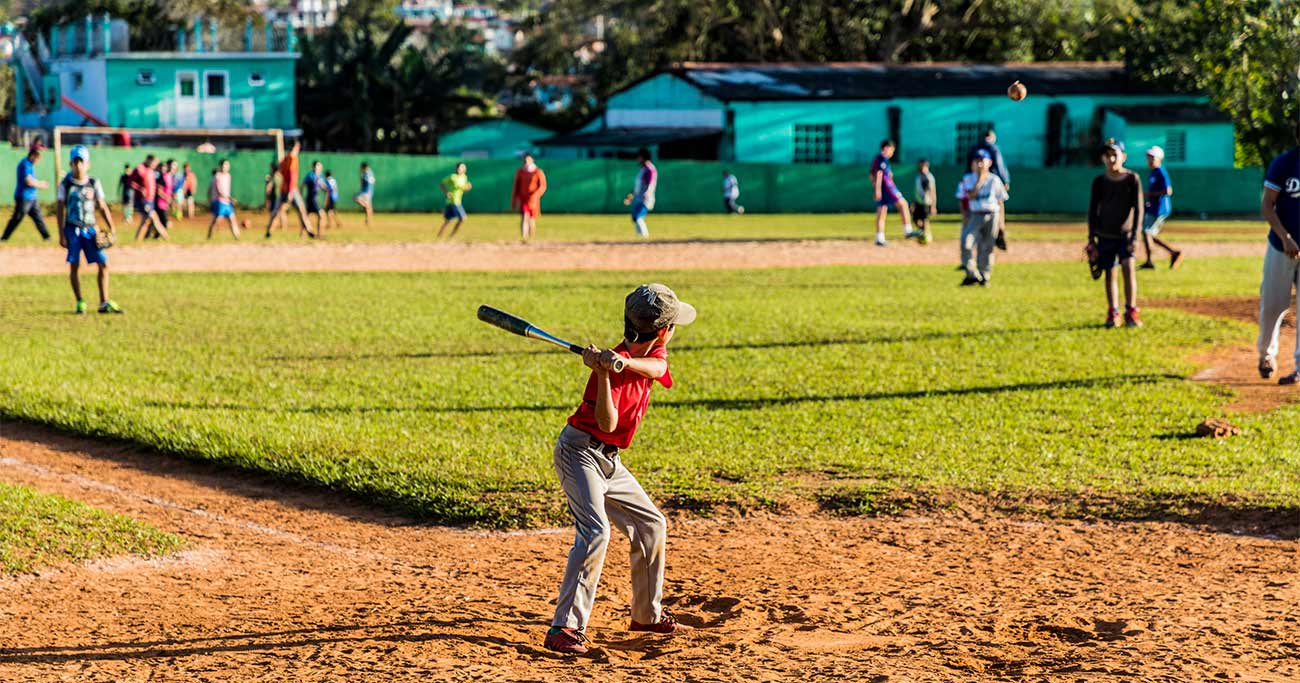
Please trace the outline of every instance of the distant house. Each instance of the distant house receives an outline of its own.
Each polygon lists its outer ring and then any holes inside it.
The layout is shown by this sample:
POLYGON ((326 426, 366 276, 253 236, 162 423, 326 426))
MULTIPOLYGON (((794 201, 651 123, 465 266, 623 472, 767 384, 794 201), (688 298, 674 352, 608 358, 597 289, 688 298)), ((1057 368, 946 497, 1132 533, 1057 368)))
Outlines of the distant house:
POLYGON ((507 119, 498 119, 479 122, 440 137, 438 143, 439 155, 469 159, 499 159, 518 158, 525 152, 535 149, 534 141, 550 137, 553 131, 507 119))
POLYGON ((956 64, 889 65, 870 63, 791 64, 740 64, 686 63, 651 74, 610 97, 604 113, 577 131, 540 141, 546 156, 578 158, 625 156, 644 145, 661 157, 751 162, 860 164, 870 162, 883 138, 897 140, 900 161, 926 157, 938 164, 964 164, 969 147, 990 127, 999 132, 999 145, 1010 166, 1039 167, 1092 161, 1102 130, 1124 130, 1149 140, 1158 137, 1145 107, 1156 107, 1167 120, 1158 122, 1159 135, 1168 140, 1186 139, 1185 161, 1170 160, 1171 165, 1232 165, 1232 127, 1205 121, 1208 99, 1199 94, 1166 92, 1134 80, 1120 63, 956 64), (1028 86, 1028 99, 1015 103, 1006 96, 1007 86, 1018 79, 1028 86), (1139 116, 1125 127, 1118 124, 1125 112, 1139 116))
POLYGON ((1234 130, 1232 120, 1222 112, 1209 105, 1142 105, 1123 107, 1106 107, 1104 114, 1101 137, 1124 140, 1131 154, 1139 153, 1153 145, 1161 146, 1166 152, 1165 161, 1171 166, 1230 167, 1234 165, 1234 130))
POLYGON ((299 57, 291 30, 271 27, 255 31, 250 24, 223 43, 217 23, 200 21, 176 31, 176 50, 160 52, 131 51, 129 29, 124 22, 103 16, 53 28, 34 45, 19 40, 14 57, 17 74, 16 117, 20 128, 48 129, 58 125, 91 125, 136 128, 202 129, 296 129, 294 64, 299 57), (242 45, 241 50, 217 49, 232 42, 242 45))

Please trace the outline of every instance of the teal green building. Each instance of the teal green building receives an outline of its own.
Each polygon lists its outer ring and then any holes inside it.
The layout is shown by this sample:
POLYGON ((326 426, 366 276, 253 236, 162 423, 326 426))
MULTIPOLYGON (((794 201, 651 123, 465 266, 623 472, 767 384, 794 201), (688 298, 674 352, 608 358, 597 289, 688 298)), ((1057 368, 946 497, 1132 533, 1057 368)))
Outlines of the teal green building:
POLYGON ((294 68, 299 56, 291 28, 268 26, 255 31, 251 23, 234 35, 223 34, 216 22, 197 20, 176 30, 175 49, 168 51, 131 51, 129 28, 124 22, 102 16, 54 28, 34 45, 17 38, 13 60, 17 73, 16 119, 21 128, 47 130, 57 126, 104 126, 152 129, 296 129, 294 68))
POLYGON ((654 73, 610 97, 604 112, 579 130, 540 141, 546 157, 559 158, 625 157, 646 146, 660 158, 766 163, 866 164, 874 157, 883 138, 898 142, 898 162, 927 158, 937 165, 964 165, 969 148, 990 128, 998 132, 998 144, 1011 168, 1032 168, 1094 163, 1099 143, 1106 137, 1132 137, 1129 149, 1152 143, 1185 151, 1167 156, 1169 166, 1233 166, 1234 142, 1232 126, 1198 93, 1166 92, 1132 78, 1121 63, 941 64, 890 65, 867 63, 787 64, 739 64, 687 63, 654 73), (1019 103, 1007 97, 1007 87, 1017 80, 1028 86, 1029 96, 1019 103))
POLYGON ((554 135, 551 130, 507 119, 495 119, 474 123, 440 137, 438 141, 438 154, 445 156, 458 157, 464 159, 507 159, 521 157, 524 153, 535 149, 534 141, 544 139, 554 135))

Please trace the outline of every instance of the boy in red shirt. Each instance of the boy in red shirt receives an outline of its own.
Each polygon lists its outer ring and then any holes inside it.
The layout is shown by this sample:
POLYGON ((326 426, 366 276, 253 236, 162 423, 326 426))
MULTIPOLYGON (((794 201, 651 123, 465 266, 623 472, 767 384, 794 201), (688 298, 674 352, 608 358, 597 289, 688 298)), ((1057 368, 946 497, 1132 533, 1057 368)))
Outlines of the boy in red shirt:
POLYGON ((532 153, 526 153, 523 157, 523 163, 516 173, 512 191, 511 208, 521 212, 521 238, 526 242, 536 234, 536 217, 540 215, 540 200, 547 188, 546 177, 542 170, 537 166, 532 153))
POLYGON ((576 531, 552 623, 543 646, 565 654, 587 653, 585 629, 589 620, 610 535, 611 523, 628 535, 631 546, 632 606, 631 630, 667 634, 683 629, 661 607, 665 560, 666 520, 642 487, 620 461, 618 451, 629 446, 647 408, 654 382, 671 387, 666 348, 677 325, 691 324, 697 316, 694 307, 678 300, 672 290, 661 284, 642 285, 626 297, 624 341, 610 351, 591 346, 583 353, 583 361, 592 371, 582 402, 560 435, 554 451, 554 465, 575 522, 576 531), (608 370, 616 355, 624 357, 626 366, 620 373, 608 370))

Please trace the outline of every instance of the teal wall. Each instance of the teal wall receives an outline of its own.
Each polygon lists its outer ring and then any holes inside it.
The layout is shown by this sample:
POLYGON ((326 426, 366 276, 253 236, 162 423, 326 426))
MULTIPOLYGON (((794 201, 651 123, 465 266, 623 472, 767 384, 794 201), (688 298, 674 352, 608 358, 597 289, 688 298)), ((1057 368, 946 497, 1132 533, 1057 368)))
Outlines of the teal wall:
POLYGON ((522 153, 536 148, 532 141, 549 137, 554 134, 546 129, 510 120, 495 120, 477 123, 442 136, 438 139, 438 148, 441 155, 472 158, 513 159, 520 157, 522 153))
POLYGON ((1113 137, 1124 142, 1134 164, 1143 163, 1141 157, 1146 149, 1154 145, 1165 147, 1167 154, 1172 149, 1169 142, 1170 135, 1181 132, 1185 141, 1184 155, 1182 159, 1167 157, 1165 165, 1171 168, 1196 167, 1233 167, 1235 154, 1233 124, 1228 122, 1206 123, 1130 123, 1112 112, 1107 112, 1103 126, 1103 138, 1113 137))
POLYGON ((187 53, 183 55, 144 58, 136 56, 108 56, 106 77, 109 88, 108 122, 113 126, 150 128, 159 126, 161 102, 174 100, 177 71, 197 71, 201 82, 205 71, 223 70, 228 72, 229 96, 232 101, 250 98, 254 100, 254 128, 296 128, 294 65, 296 55, 270 56, 259 53, 221 53, 211 56, 187 53), (155 85, 139 85, 136 80, 139 69, 153 69, 155 76, 155 85), (261 71, 266 82, 256 87, 248 82, 252 71, 261 71))
MULTIPOLYGON (((659 163, 660 175, 656 211, 714 213, 721 209, 721 169, 731 169, 741 182, 741 203, 751 212, 865 212, 872 194, 864 167, 853 165, 799 165, 664 161, 659 163)), ((301 169, 305 175, 312 160, 319 159, 338 177, 345 208, 358 187, 358 165, 363 161, 370 162, 377 177, 375 203, 380 211, 438 211, 444 202, 436 184, 461 160, 455 157, 345 154, 320 154, 303 152, 301 169)), ((627 210, 620 201, 632 187, 636 163, 622 160, 542 160, 550 188, 542 203, 546 213, 621 213, 627 210)), ((1172 169, 1175 212, 1251 215, 1257 213, 1262 189, 1262 168, 1228 169, 1172 169)), ((1008 210, 1017 213, 1085 213, 1091 180, 1101 171, 1099 167, 1062 167, 1023 172, 1014 179, 1008 210)), ((467 163, 474 188, 464 196, 469 212, 506 212, 517 160, 472 160, 467 163)), ((263 178, 274 152, 240 151, 230 154, 236 199, 244 206, 261 206, 263 178)), ((112 195, 124 162, 138 163, 149 149, 92 148, 92 172, 112 195)), ((937 180, 941 212, 957 211, 954 191, 962 170, 952 165, 932 168, 937 180)), ((161 157, 192 161, 199 176, 201 195, 219 155, 203 155, 190 150, 152 150, 161 157)), ((25 153, 17 148, 0 149, 0 198, 12 198, 15 179, 13 169, 25 153)), ((914 179, 913 164, 898 165, 897 184, 910 197, 914 179)), ((53 162, 48 154, 37 167, 42 178, 53 180, 53 162)), ((42 199, 53 202, 53 190, 45 190, 42 199)), ((1141 162, 1129 167, 1142 172, 1141 162)))
MULTIPOLYGON (((1172 102, 1201 103, 1205 98, 1189 96, 1103 96, 1031 97, 1017 103, 1004 96, 894 100, 758 102, 735 102, 730 105, 735 112, 735 158, 751 162, 790 163, 793 158, 793 132, 795 124, 831 124, 834 164, 866 164, 876 155, 881 140, 889 136, 888 108, 894 106, 901 108, 900 158, 905 162, 924 157, 941 164, 963 163, 966 149, 957 150, 957 123, 991 121, 999 133, 998 144, 1015 176, 1015 168, 1040 168, 1045 162, 1048 106, 1058 102, 1064 104, 1075 135, 1075 144, 1084 145, 1097 108, 1105 106, 1126 106, 1172 102)), ((1230 168, 1233 149, 1230 138, 1225 147, 1230 168)))
POLYGON ((682 110, 723 109, 724 105, 721 101, 704 95, 701 91, 682 79, 670 74, 661 74, 613 95, 609 98, 606 107, 607 111, 622 109, 644 110, 661 109, 682 110))

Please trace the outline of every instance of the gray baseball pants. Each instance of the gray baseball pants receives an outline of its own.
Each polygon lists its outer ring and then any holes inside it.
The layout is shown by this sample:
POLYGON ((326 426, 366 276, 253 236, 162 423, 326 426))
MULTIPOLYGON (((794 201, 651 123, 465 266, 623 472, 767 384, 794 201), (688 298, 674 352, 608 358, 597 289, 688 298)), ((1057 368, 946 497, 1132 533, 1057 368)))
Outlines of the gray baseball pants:
MULTIPOLYGON (((1258 351, 1260 359, 1275 361, 1279 345, 1279 329, 1284 315, 1291 306, 1293 287, 1300 286, 1300 260, 1293 260, 1284 253, 1269 244, 1266 249, 1260 293, 1258 351)), ((1298 335, 1294 359, 1300 369, 1300 335, 1298 335)))
POLYGON ((991 277, 991 270, 995 261, 994 250, 999 228, 997 213, 991 212, 971 211, 963 227, 961 235, 961 253, 967 276, 987 280, 991 277))
POLYGON ((565 426, 554 449, 554 465, 576 526, 575 541, 570 551, 552 626, 566 628, 585 629, 589 621, 613 523, 629 538, 632 587, 632 619, 645 624, 656 623, 660 617, 666 554, 666 519, 630 472, 623 466, 616 452, 607 453, 600 443, 584 432, 571 426, 565 426))

